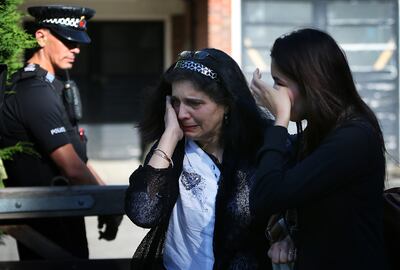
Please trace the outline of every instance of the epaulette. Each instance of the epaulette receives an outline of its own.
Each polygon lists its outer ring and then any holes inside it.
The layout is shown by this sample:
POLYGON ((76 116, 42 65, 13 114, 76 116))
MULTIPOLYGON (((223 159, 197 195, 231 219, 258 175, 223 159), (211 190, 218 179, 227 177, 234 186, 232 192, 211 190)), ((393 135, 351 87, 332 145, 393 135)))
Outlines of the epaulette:
POLYGON ((47 73, 46 71, 41 68, 40 67, 39 65, 35 64, 28 64, 28 65, 16 72, 11 78, 12 84, 15 84, 16 82, 30 78, 37 77, 45 77, 47 73))

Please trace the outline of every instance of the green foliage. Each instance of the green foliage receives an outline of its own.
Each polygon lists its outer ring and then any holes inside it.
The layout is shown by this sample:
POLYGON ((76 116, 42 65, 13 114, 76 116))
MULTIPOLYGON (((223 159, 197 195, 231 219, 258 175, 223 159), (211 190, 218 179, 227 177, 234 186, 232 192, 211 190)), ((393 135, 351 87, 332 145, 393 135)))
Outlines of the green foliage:
POLYGON ((33 145, 32 143, 28 142, 18 142, 16 145, 0 149, 0 189, 5 187, 4 186, 3 180, 7 178, 7 175, 3 165, 2 160, 11 160, 13 156, 14 155, 18 153, 23 153, 33 155, 40 158, 40 154, 36 151, 34 150, 33 145))
MULTIPOLYGON (((17 9, 18 6, 23 3, 24 0, 0 0, 0 63, 8 65, 8 77, 23 66, 23 54, 25 49, 32 48, 37 44, 35 39, 24 31, 21 25, 22 14, 17 9)), ((4 160, 11 159, 12 155, 16 153, 27 153, 35 155, 40 155, 31 147, 33 146, 26 142, 19 142, 14 146, 0 149, 0 159, 4 160)), ((0 188, 4 187, 2 177, 0 177, 0 188)), ((0 245, 1 243, 1 237, 3 233, 0 230, 0 245)), ((3 166, 0 167, 4 170, 3 166)), ((4 176, 5 172, 1 175, 4 176)))
MULTIPOLYGON (((36 41, 33 37, 26 33, 21 24, 22 15, 17 9, 19 5, 23 3, 23 0, 0 0, 0 63, 7 65, 8 69, 7 77, 10 78, 13 73, 23 66, 23 56, 24 50, 36 46, 36 41)), ((35 155, 40 155, 32 149, 32 144, 25 142, 20 142, 13 146, 1 149, 0 150, 0 160, 6 160, 11 159, 12 155, 16 153, 25 153, 35 155)), ((0 188, 4 186, 2 180, 7 176, 1 161, 0 172, 0 188)))
POLYGON ((0 158, 3 160, 11 160, 13 155, 17 153, 23 153, 33 155, 40 158, 40 154, 34 150, 33 145, 31 142, 18 142, 17 144, 13 146, 0 149, 0 158))
POLYGON ((8 65, 8 79, 10 75, 23 66, 23 54, 25 49, 32 48, 37 44, 35 39, 24 31, 21 25, 22 14, 16 9, 24 0, 0 0, 0 62, 8 65))

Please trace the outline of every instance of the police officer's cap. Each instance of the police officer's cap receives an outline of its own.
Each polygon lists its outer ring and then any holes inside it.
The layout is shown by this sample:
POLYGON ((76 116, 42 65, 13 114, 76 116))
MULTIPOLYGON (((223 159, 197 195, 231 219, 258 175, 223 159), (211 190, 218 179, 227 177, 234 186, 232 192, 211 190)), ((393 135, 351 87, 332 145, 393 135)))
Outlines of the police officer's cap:
POLYGON ((91 40, 86 32, 86 23, 90 18, 94 16, 95 12, 93 9, 75 6, 55 5, 48 5, 44 6, 37 6, 29 7, 28 11, 36 20, 39 25, 43 27, 48 28, 53 31, 59 36, 67 40, 79 43, 90 43, 91 40))

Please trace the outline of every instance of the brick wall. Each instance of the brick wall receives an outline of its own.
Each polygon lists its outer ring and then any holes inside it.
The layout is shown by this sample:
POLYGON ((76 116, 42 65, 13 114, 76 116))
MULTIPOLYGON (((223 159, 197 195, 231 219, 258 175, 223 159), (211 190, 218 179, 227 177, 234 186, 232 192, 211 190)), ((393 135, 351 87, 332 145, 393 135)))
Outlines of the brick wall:
POLYGON ((231 47, 231 0, 208 0, 208 47, 214 47, 222 50, 231 55, 232 48, 231 47))
POLYGON ((231 0, 182 0, 185 4, 185 13, 182 15, 177 15, 172 18, 173 30, 173 55, 182 50, 198 50, 207 47, 212 47, 220 49, 230 54, 232 53, 231 42, 231 0))

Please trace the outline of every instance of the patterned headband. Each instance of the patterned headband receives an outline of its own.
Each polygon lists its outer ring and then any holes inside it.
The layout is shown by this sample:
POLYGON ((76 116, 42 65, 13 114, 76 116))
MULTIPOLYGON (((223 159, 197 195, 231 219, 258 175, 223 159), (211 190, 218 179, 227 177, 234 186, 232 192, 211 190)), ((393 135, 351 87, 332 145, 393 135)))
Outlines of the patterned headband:
POLYGON ((199 63, 193 62, 195 61, 185 60, 178 60, 174 68, 179 68, 186 69, 190 70, 195 71, 204 75, 211 78, 211 79, 216 80, 218 79, 217 73, 215 72, 211 69, 199 63))

